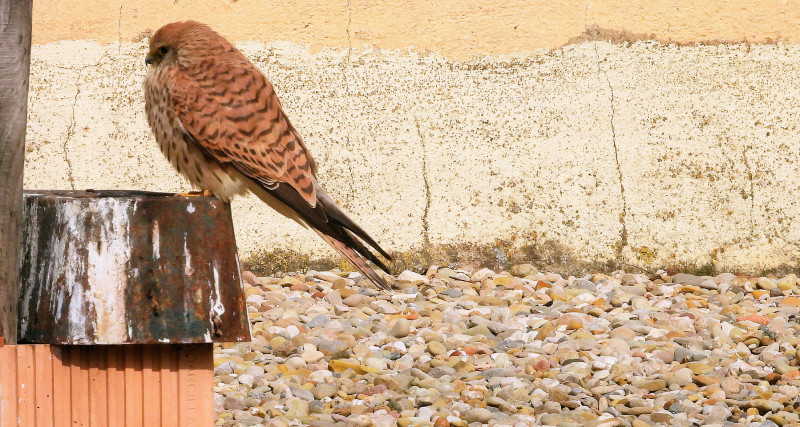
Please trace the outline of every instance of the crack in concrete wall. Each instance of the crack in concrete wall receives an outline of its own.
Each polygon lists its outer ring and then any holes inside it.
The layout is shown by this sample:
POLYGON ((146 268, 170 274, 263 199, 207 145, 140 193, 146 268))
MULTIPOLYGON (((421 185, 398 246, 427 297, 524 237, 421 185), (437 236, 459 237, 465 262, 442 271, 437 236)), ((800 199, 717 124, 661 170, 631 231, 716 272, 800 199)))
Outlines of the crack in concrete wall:
POLYGON ((121 3, 119 7, 118 19, 117 32, 118 52, 116 53, 120 54, 121 52, 122 40, 121 30, 122 32, 122 13, 124 4, 121 3))
POLYGON ((77 75, 75 83, 76 90, 73 99, 71 110, 70 118, 65 139, 62 144, 62 148, 64 159, 67 165, 67 174, 69 184, 72 190, 76 190, 72 163, 70 159, 69 150, 69 143, 73 136, 74 136, 76 123, 75 116, 76 107, 78 102, 78 98, 81 92, 81 81, 85 70, 92 67, 99 67, 100 64, 105 56, 104 53, 95 64, 89 64, 77 69, 69 67, 61 67, 59 68, 72 70, 77 72, 77 75))
POLYGON ((425 140, 419 123, 419 119, 415 116, 414 118, 417 131, 422 149, 422 173, 425 197, 425 204, 422 216, 423 234, 423 242, 426 247, 430 245, 429 224, 428 219, 431 203, 431 190, 428 178, 427 158, 428 156, 425 140))
POLYGON ((352 47, 351 32, 350 30, 352 21, 352 14, 351 1, 347 0, 347 24, 346 28, 347 46, 348 44, 346 61, 349 65, 352 51, 352 47))
POLYGON ((610 93, 609 101, 610 107, 610 116, 609 120, 611 135, 611 140, 614 152, 614 157, 617 173, 618 171, 620 197, 622 201, 622 210, 619 216, 619 220, 621 227, 619 244, 616 250, 616 256, 618 259, 622 258, 623 251, 628 245, 627 214, 627 200, 626 196, 622 170, 619 158, 619 149, 617 143, 617 138, 615 124, 615 117, 616 113, 614 89, 611 83, 608 71, 602 68, 599 53, 597 49, 597 41, 594 42, 594 49, 596 57, 598 71, 604 75, 606 83, 610 93))
POLYGON ((72 105, 70 120, 67 130, 67 134, 62 146, 63 154, 67 167, 68 181, 71 189, 75 191, 75 184, 72 164, 69 155, 68 149, 70 140, 74 134, 75 122, 75 110, 80 92, 80 82, 83 70, 82 68, 78 70, 75 84, 76 86, 76 90, 72 105))
POLYGON ((751 239, 755 233, 754 214, 755 207, 754 186, 754 182, 753 171, 750 165, 747 155, 747 146, 743 144, 742 149, 742 158, 746 169, 747 175, 747 180, 749 184, 749 189, 748 198, 750 203, 749 222, 751 239))
MULTIPOLYGON (((346 55, 342 64, 342 79, 345 89, 345 93, 348 97, 351 96, 348 74, 348 70, 351 66, 351 60, 352 46, 350 28, 352 17, 352 13, 350 0, 347 0, 346 4, 347 12, 347 25, 345 29, 348 45, 346 55)), ((353 169, 353 159, 354 151, 349 129, 346 135, 346 139, 347 155, 345 159, 350 178, 350 191, 346 194, 348 206, 352 205, 354 196, 357 190, 355 183, 355 175, 353 169)))

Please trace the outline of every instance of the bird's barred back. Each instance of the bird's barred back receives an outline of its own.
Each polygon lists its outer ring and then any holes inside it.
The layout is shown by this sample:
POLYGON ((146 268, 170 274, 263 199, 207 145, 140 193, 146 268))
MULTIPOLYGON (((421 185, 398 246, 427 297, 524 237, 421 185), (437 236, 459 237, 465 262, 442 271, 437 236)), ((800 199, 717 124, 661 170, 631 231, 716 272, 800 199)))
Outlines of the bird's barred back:
POLYGON ((195 22, 167 24, 157 31, 151 40, 147 63, 151 65, 145 79, 145 95, 148 120, 164 154, 176 169, 201 189, 209 190, 225 201, 250 189, 279 212, 313 228, 330 244, 369 278, 381 287, 387 287, 386 282, 372 270, 360 255, 384 269, 385 265, 359 238, 388 258, 388 254, 362 229, 341 211, 316 181, 316 165, 299 134, 288 119, 270 82, 248 59, 222 37, 206 26, 195 22))

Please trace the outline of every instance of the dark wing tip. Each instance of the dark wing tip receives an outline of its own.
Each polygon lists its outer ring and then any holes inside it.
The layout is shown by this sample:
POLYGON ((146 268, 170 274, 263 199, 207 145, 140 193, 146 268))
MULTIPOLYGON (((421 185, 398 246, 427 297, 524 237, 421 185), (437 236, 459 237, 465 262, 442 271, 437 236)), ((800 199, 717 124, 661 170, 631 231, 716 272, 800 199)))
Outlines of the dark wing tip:
POLYGON ((396 286, 393 286, 388 283, 378 274, 374 271, 362 271, 362 274, 365 274, 369 280, 375 284, 379 288, 383 290, 390 291, 397 289, 396 286))

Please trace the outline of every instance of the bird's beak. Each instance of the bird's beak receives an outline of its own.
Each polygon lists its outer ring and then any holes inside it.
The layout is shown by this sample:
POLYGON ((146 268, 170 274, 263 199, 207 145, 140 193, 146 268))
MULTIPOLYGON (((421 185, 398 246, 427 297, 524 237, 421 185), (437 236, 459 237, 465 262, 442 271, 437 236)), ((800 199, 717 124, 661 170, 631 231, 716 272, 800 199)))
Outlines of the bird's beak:
POLYGON ((154 61, 154 57, 150 54, 149 53, 146 55, 145 62, 147 65, 151 65, 154 61))

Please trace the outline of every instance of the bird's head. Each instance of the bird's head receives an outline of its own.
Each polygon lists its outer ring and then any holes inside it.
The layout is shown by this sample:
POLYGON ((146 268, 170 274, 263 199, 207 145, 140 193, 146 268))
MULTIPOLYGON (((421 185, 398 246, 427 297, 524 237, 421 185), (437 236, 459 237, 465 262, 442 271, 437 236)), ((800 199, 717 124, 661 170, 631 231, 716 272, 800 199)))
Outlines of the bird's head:
POLYGON ((192 51, 201 49, 211 41, 221 37, 206 25, 195 21, 186 21, 167 24, 157 30, 150 40, 149 51, 145 59, 146 64, 158 67, 184 61, 192 56, 192 51))

